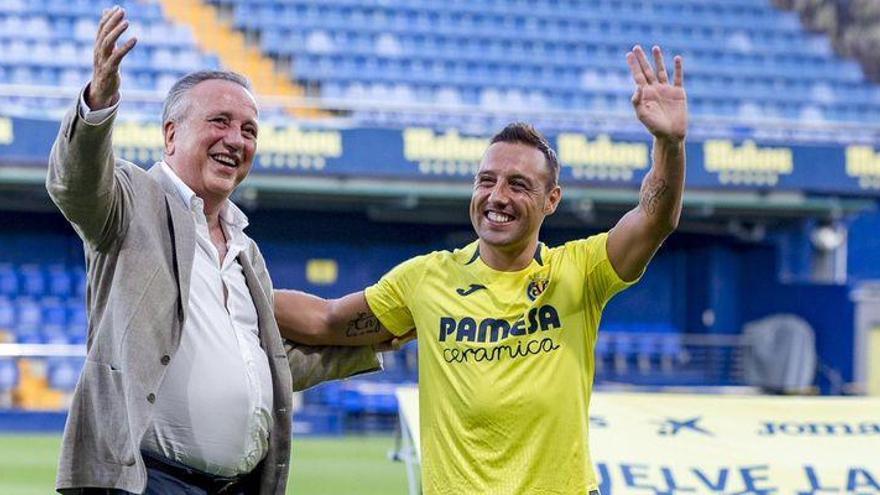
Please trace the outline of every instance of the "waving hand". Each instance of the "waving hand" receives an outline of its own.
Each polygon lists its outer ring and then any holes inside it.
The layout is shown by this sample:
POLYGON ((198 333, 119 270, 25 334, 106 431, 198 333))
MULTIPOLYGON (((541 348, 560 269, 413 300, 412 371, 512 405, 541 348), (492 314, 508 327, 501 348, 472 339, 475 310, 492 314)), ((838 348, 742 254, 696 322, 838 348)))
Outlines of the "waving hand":
POLYGON ((99 24, 94 49, 93 72, 92 77, 86 97, 87 103, 92 110, 97 110, 109 107, 116 103, 119 97, 120 77, 119 68, 121 61, 136 44, 136 38, 131 38, 122 45, 117 47, 117 42, 122 34, 129 27, 129 23, 125 16, 125 12, 119 5, 104 11, 99 24))
POLYGON ((665 140, 678 141, 685 137, 687 126, 687 101, 683 83, 683 62, 681 56, 675 56, 674 61, 675 69, 673 82, 671 85, 665 65, 662 50, 656 46, 652 48, 656 71, 651 66, 642 48, 637 45, 627 54, 626 59, 636 85, 632 100, 637 117, 656 138, 665 140))

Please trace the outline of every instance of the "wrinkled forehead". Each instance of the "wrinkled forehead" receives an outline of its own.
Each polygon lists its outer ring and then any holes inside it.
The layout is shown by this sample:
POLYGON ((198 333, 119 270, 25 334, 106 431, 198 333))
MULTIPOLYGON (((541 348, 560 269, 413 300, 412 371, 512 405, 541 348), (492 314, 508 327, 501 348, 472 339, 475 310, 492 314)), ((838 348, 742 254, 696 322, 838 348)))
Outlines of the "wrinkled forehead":
POLYGON ((189 90, 186 96, 192 110, 201 110, 205 113, 219 111, 231 113, 241 117, 256 121, 259 113, 258 105, 254 96, 248 89, 234 82, 220 79, 214 79, 201 82, 189 90))

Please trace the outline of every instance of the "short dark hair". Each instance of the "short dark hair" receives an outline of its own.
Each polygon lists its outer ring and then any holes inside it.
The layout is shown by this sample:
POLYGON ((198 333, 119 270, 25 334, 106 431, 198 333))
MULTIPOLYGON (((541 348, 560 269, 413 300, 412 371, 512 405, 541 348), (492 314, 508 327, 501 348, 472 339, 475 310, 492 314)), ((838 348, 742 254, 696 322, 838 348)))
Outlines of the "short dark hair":
POLYGON ((560 167, 556 153, 544 135, 538 131, 535 127, 528 123, 522 122, 515 122, 509 124, 503 129, 491 138, 490 145, 500 142, 511 143, 518 143, 531 146, 541 151, 545 158, 546 163, 549 169, 551 181, 548 184, 548 190, 557 185, 559 181, 560 167))
POLYGON ((210 80, 223 80, 235 83, 252 92, 251 85, 247 78, 235 72, 230 71, 202 70, 187 74, 177 81, 174 84, 170 89, 164 103, 162 118, 162 125, 169 121, 177 121, 185 112, 185 96, 187 92, 195 86, 202 82, 210 80))

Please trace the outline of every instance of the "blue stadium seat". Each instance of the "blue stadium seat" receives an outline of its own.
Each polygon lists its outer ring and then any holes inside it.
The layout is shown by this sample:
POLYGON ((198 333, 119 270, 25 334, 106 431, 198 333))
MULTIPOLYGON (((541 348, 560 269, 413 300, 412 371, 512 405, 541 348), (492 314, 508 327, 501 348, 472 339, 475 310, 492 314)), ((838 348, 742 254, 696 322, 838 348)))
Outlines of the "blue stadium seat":
POLYGON ((56 325, 62 327, 67 325, 67 312, 64 304, 61 299, 54 297, 46 297, 40 301, 42 309, 42 322, 46 325, 56 325))
POLYGON ((43 344, 45 343, 38 324, 23 324, 19 323, 16 328, 15 336, 16 338, 16 342, 22 344, 43 344))
POLYGON ((46 292, 46 280, 40 266, 35 264, 27 264, 19 267, 18 272, 20 280, 20 292, 25 295, 38 297, 42 295, 46 292))
POLYGON ((0 295, 0 330, 12 330, 17 324, 15 307, 13 303, 8 297, 0 295))
POLYGON ((47 377, 49 386, 54 389, 65 392, 72 392, 75 388, 84 362, 84 358, 51 358, 47 360, 47 377))
POLYGON ((69 273, 63 264, 51 264, 46 269, 47 280, 48 288, 47 293, 52 296, 67 297, 73 293, 73 284, 69 273))
POLYGON ((19 372, 16 360, 9 358, 0 357, 0 392, 8 392, 17 386, 19 378, 19 372))
POLYGON ((11 264, 7 263, 0 263, 0 295, 7 296, 16 296, 19 291, 19 283, 17 273, 11 264))
POLYGON ((38 327, 42 322, 42 309, 39 303, 31 297, 21 296, 14 300, 14 303, 16 307, 17 319, 17 323, 21 329, 22 328, 38 327))
POLYGON ((41 343, 45 344, 54 345, 66 345, 70 343, 70 339, 64 326, 56 324, 44 324, 40 328, 41 343))

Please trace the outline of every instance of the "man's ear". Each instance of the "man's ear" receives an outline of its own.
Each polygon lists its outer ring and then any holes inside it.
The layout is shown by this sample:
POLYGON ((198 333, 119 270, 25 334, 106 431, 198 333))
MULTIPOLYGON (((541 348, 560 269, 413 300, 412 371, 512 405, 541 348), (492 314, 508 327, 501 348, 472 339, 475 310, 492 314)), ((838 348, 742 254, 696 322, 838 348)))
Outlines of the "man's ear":
POLYGON ((164 144, 164 151, 166 156, 170 156, 173 155, 175 148, 175 139, 176 123, 172 121, 164 122, 163 128, 164 144))
POLYGON ((554 214, 561 200, 562 196, 562 191, 559 185, 555 185, 548 194, 547 198, 544 205, 544 214, 548 216, 554 214))

